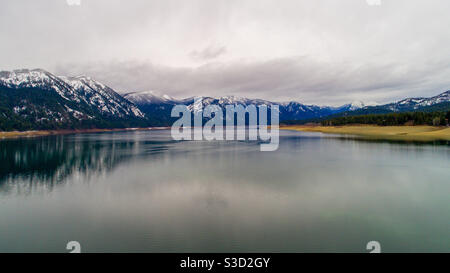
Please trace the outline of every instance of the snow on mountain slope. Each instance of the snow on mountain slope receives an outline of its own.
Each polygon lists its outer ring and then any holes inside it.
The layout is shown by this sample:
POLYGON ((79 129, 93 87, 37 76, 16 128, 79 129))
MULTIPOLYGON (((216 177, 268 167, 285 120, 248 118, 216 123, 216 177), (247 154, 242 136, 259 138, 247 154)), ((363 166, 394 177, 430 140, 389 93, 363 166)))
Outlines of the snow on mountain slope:
MULTIPOLYGON (((100 119, 104 118, 125 120, 130 119, 147 119, 160 126, 169 124, 172 119, 170 115, 172 107, 177 104, 184 104, 192 111, 202 108, 195 104, 195 97, 183 99, 176 99, 166 95, 159 95, 153 91, 127 93, 123 97, 107 86, 89 77, 82 76, 74 77, 58 77, 42 69, 5 71, 0 72, 0 96, 3 101, 0 106, 10 108, 8 115, 18 115, 29 122, 33 122, 30 117, 33 116, 35 121, 42 122, 52 120, 56 122, 63 123, 71 119, 80 120, 100 119)), ((299 120, 320 118, 341 113, 371 113, 375 110, 389 112, 409 111, 441 103, 450 101, 450 91, 445 92, 430 98, 410 98, 384 105, 365 104, 361 101, 357 101, 337 107, 326 106, 308 105, 296 101, 278 102, 234 96, 210 97, 203 97, 201 106, 216 105, 224 110, 226 105, 279 105, 280 113, 280 120, 299 120)))
MULTIPOLYGON (((295 101, 283 102, 272 102, 267 100, 246 98, 237 96, 223 96, 221 97, 202 97, 202 106, 204 107, 208 105, 216 105, 224 111, 226 105, 241 105, 245 106, 252 105, 260 106, 261 105, 279 105, 280 113, 280 120, 286 120, 305 119, 321 117, 345 111, 356 109, 363 106, 362 102, 358 103, 349 104, 339 107, 307 105, 295 101)), ((160 96, 150 90, 145 92, 138 92, 126 94, 124 97, 139 106, 142 111, 153 116, 161 114, 170 115, 168 111, 172 105, 181 104, 186 105, 189 110, 196 112, 196 109, 201 109, 200 105, 195 105, 195 97, 188 98, 179 100, 165 96, 160 96)))
POLYGON ((427 98, 423 97, 413 98, 408 98, 392 103, 382 105, 370 106, 366 106, 361 109, 363 110, 372 110, 393 112, 397 112, 414 111, 419 110, 422 108, 431 106, 436 105, 442 103, 450 102, 450 91, 447 91, 432 97, 427 98))
POLYGON ((65 82, 61 79, 46 71, 42 69, 35 69, 31 70, 27 69, 19 69, 21 70, 7 71, 0 71, 0 85, 11 88, 39 88, 47 90, 53 90, 66 100, 73 100, 77 101, 74 90, 65 82))
MULTIPOLYGON (((98 109, 102 114, 124 118, 128 116, 140 118, 144 118, 144 114, 134 105, 122 97, 110 88, 88 77, 81 76, 79 77, 58 77, 42 69, 35 69, 31 70, 25 69, 20 70, 6 71, 0 72, 0 86, 8 87, 12 89, 25 88, 36 88, 49 91, 54 91, 65 100, 80 103, 84 103, 95 110, 98 109)), ((66 105, 70 112, 75 113, 75 110, 66 105)))
POLYGON ((167 95, 158 95, 153 91, 145 91, 143 92, 135 92, 124 94, 124 97, 137 105, 144 104, 163 104, 165 103, 170 104, 174 104, 179 103, 179 101, 167 95))
POLYGON ((77 97, 76 96, 77 101, 83 101, 90 105, 99 109, 104 114, 113 115, 119 117, 133 116, 136 117, 143 118, 144 114, 134 105, 125 99, 110 88, 99 82, 94 80, 89 77, 81 76, 76 77, 59 77, 62 79, 72 87, 76 91, 77 97))
POLYGON ((416 98, 408 98, 395 103, 393 103, 393 105, 400 106, 411 106, 415 108, 415 109, 422 106, 429 106, 443 102, 447 102, 450 101, 450 91, 446 91, 436 96, 428 98, 422 98, 424 97, 416 98))
POLYGON ((139 124, 145 124, 145 116, 138 107, 118 94, 109 87, 88 77, 58 77, 42 69, 5 71, 0 72, 0 105, 3 109, 0 113, 0 126, 4 129, 39 129, 97 127, 135 126, 139 124))
POLYGON ((342 112, 337 114, 336 117, 343 116, 355 116, 360 115, 379 114, 407 112, 414 112, 418 111, 423 112, 444 111, 448 111, 450 106, 450 91, 447 91, 432 97, 427 98, 423 97, 415 98, 407 98, 396 102, 385 104, 368 104, 361 108, 354 110, 350 110, 342 112))
POLYGON ((365 106, 364 102, 360 101, 353 101, 349 106, 349 110, 354 110, 362 108, 365 106))

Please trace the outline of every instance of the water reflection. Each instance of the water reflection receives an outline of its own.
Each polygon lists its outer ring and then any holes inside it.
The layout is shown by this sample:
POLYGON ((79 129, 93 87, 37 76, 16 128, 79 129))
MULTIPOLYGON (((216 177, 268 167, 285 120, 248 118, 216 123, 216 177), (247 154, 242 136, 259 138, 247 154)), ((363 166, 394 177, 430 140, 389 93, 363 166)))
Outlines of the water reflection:
POLYGON ((252 252, 365 251, 365 244, 371 240, 380 240, 384 251, 448 251, 450 240, 450 206, 448 208, 450 187, 450 147, 443 145, 415 145, 365 141, 327 136, 315 133, 281 131, 280 146, 276 152, 260 152, 259 143, 242 141, 198 141, 176 142, 171 140, 170 131, 93 134, 4 141, 0 143, 2 167, 0 174, 0 251, 64 251, 67 241, 76 239, 82 243, 85 252, 141 251, 146 252, 252 252))
POLYGON ((92 177, 107 173, 119 165, 133 158, 164 152, 172 141, 146 141, 140 142, 128 138, 124 139, 107 137, 102 139, 99 134, 82 136, 55 136, 35 138, 27 138, 0 141, 0 191, 9 192, 13 188, 17 188, 20 192, 24 193, 38 187, 51 190, 57 185, 65 182, 74 175, 81 176, 88 180, 92 177), (138 149, 139 144, 152 146, 147 150, 138 149))
MULTIPOLYGON (((131 160, 142 162, 146 160, 160 160, 165 158, 166 162, 184 159, 191 160, 191 164, 183 164, 192 167, 213 170, 215 175, 222 175, 247 183, 257 178, 262 185, 270 177, 284 177, 298 174, 287 170, 282 165, 271 168, 264 168, 272 162, 293 162, 288 159, 299 161, 300 166, 311 166, 315 168, 324 164, 329 156, 325 154, 331 147, 334 151, 331 155, 342 147, 342 154, 337 154, 342 160, 346 158, 345 152, 365 149, 373 155, 378 151, 409 153, 414 157, 428 155, 426 151, 435 150, 450 159, 450 150, 446 141, 426 142, 408 142, 374 139, 336 135, 326 135, 313 133, 282 131, 280 149, 274 153, 267 153, 263 158, 258 150, 258 142, 237 141, 231 142, 184 142, 181 146, 171 139, 168 130, 155 133, 147 134, 139 132, 90 134, 67 136, 55 136, 35 138, 26 138, 0 141, 0 193, 7 193, 15 189, 20 193, 28 193, 35 189, 51 191, 56 185, 66 183, 72 176, 81 177, 87 182, 93 177, 110 173, 114 168, 131 160), (218 168, 222 164, 221 160, 232 158, 239 156, 239 161, 245 161, 246 165, 236 165, 232 163, 227 167, 218 168), (305 150, 316 155, 311 157, 298 156, 299 151, 305 155, 305 150), (254 165, 254 171, 246 171, 247 165, 254 165), (238 171, 229 172, 230 169, 238 171)), ((269 183, 269 187, 274 185, 269 183)))

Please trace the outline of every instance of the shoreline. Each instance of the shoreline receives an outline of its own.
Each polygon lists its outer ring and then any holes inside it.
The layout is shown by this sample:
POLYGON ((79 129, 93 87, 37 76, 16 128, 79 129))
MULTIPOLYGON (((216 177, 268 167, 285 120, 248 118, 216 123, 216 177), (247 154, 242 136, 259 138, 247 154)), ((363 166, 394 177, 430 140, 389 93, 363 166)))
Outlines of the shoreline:
POLYGON ((147 127, 143 128, 124 128, 102 129, 84 129, 62 130, 42 130, 20 131, 0 131, 0 140, 3 139, 19 138, 36 137, 56 135, 80 134, 87 133, 93 133, 112 132, 135 131, 140 131, 161 130, 166 129, 171 127, 147 127))
POLYGON ((326 134, 352 135, 370 139, 397 140, 402 141, 432 141, 441 140, 450 141, 450 127, 420 125, 422 126, 387 126, 365 125, 348 125, 340 126, 300 125, 288 125, 284 126, 280 126, 280 129, 285 130, 289 130, 309 132, 318 132, 326 134))
MULTIPOLYGON (((352 135, 372 139, 398 140, 403 141, 428 141, 443 140, 450 141, 450 127, 421 125, 419 126, 388 126, 366 125, 323 126, 317 125, 282 125, 279 130, 287 130, 309 132, 317 132, 327 134, 352 135)), ((43 130, 21 131, 0 131, 0 140, 4 139, 23 138, 58 135, 79 134, 92 133, 113 132, 136 131, 145 131, 171 129, 168 127, 145 127, 143 128, 124 128, 102 129, 85 129, 63 130, 43 130)))

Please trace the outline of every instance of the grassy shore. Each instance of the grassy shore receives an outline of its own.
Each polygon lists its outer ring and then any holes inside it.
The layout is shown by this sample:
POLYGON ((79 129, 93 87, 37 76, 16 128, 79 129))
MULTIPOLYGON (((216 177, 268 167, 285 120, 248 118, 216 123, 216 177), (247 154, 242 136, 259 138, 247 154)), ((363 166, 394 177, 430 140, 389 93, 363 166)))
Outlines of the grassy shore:
POLYGON ((281 126, 280 129, 313 132, 318 132, 330 134, 356 135, 368 138, 378 139, 395 140, 418 141, 450 140, 450 127, 420 126, 383 126, 361 125, 335 126, 305 126, 293 125, 291 126, 281 126))
POLYGON ((135 128, 113 129, 91 129, 69 130, 53 130, 31 131, 0 131, 0 139, 11 138, 30 137, 34 137, 54 135, 72 134, 83 133, 91 133, 108 132, 131 131, 135 131, 159 129, 164 129, 167 127, 154 127, 150 128, 135 128))

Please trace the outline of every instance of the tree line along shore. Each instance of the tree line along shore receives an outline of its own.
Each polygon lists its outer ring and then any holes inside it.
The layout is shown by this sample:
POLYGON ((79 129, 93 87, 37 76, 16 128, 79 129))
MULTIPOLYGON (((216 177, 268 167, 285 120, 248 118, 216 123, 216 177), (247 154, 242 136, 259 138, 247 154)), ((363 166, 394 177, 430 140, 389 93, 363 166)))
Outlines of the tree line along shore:
MULTIPOLYGON (((281 129, 336 134, 342 134, 357 135, 367 137, 400 140, 415 140, 422 141, 445 140, 450 140, 450 111, 437 111, 435 112, 414 112, 360 115, 335 117, 308 124, 292 124, 292 122, 281 122, 281 129)), ((98 128, 91 129, 65 130, 40 130, 18 131, 0 131, 0 138, 9 138, 24 137, 43 136, 59 134, 87 133, 132 130, 147 130, 151 128, 118 128, 114 129, 98 128)))
POLYGON ((450 127, 421 125, 417 126, 389 126, 367 125, 354 125, 332 126, 325 126, 317 125, 319 126, 309 125, 287 125, 279 127, 282 129, 311 132, 317 132, 329 134, 354 135, 374 139, 396 140, 415 141, 432 141, 439 140, 450 141, 450 127))
POLYGON ((414 112, 398 113, 376 114, 361 115, 336 117, 322 120, 320 122, 305 124, 295 124, 289 123, 282 124, 281 129, 334 134, 355 135, 369 138, 393 140, 428 141, 443 140, 450 141, 450 111, 437 111, 435 112, 414 112))

